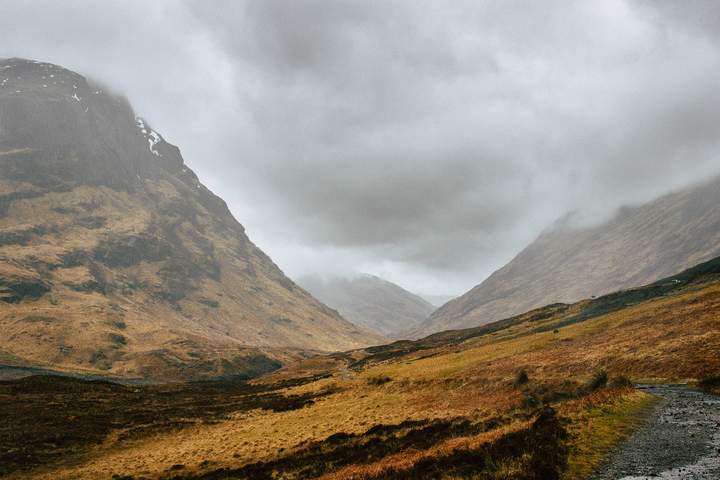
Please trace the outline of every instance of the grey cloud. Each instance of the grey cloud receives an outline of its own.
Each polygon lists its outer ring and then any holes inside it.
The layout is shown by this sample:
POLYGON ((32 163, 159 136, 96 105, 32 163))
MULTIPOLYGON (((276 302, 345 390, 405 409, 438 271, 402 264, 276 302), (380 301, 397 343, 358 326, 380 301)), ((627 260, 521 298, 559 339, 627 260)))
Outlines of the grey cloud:
POLYGON ((694 1, 679 9, 676 2, 605 0, 578 3, 517 1, 491 2, 265 0, 186 2, 5 2, 0 5, 1 55, 31 56, 59 63, 92 75, 126 93, 138 110, 183 151, 188 162, 214 191, 224 197, 256 242, 292 275, 353 270, 378 274, 416 291, 458 294, 482 280, 560 216, 576 209, 587 222, 598 222, 623 204, 641 202, 720 171, 716 126, 720 121, 718 8, 714 2, 694 1))

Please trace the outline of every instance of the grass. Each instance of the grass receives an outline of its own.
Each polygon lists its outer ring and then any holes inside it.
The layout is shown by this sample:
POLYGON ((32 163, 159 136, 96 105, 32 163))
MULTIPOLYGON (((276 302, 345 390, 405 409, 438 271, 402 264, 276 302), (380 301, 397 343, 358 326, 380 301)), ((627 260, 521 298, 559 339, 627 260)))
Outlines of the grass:
POLYGON ((344 323, 286 280, 269 260, 245 238, 239 225, 227 215, 208 215, 209 204, 185 196, 180 183, 166 179, 146 180, 142 195, 100 186, 58 185, 50 187, 20 183, 6 177, 0 182, 0 223, 0 326, 0 349, 16 356, 15 366, 44 368, 76 373, 121 377, 148 378, 157 381, 184 381, 254 373, 241 359, 252 349, 282 363, 316 349, 355 348, 384 340, 344 323), (52 286, 51 291, 42 297, 11 304, 1 301, 9 284, 20 282, 52 286), (122 320, 127 343, 120 345, 107 338, 122 320), (288 317, 296 323, 271 321, 288 317), (44 323, 30 320, 42 316, 49 320, 44 323), (119 259, 131 265, 115 265, 119 259), (217 280, 222 265, 222 283, 217 280))
POLYGON ((570 437, 570 455, 568 461, 568 469, 563 476, 563 480, 575 480, 588 478, 593 471, 598 468, 612 448, 620 442, 638 426, 643 418, 658 401, 657 397, 638 391, 632 392, 628 390, 616 398, 606 399, 588 409, 572 413, 568 416, 570 437))
POLYGON ((239 475, 249 466, 261 472, 274 467, 288 478, 417 478, 418 472, 441 471, 439 478, 525 478, 531 456, 510 454, 503 445, 525 441, 534 409, 550 402, 570 432, 567 479, 581 479, 596 467, 610 448, 630 431, 655 400, 626 386, 629 379, 671 382, 720 377, 720 333, 717 320, 720 310, 720 282, 690 286, 680 291, 564 326, 557 334, 549 327, 581 312, 582 305, 568 306, 550 315, 509 323, 505 327, 455 341, 451 333, 421 348, 371 349, 309 359, 257 380, 262 385, 317 374, 317 379, 277 390, 273 394, 310 396, 314 402, 290 411, 253 410, 232 412, 207 424, 199 423, 171 432, 119 442, 113 434, 77 464, 54 465, 20 478, 105 478, 117 474, 149 477, 218 478, 231 471, 239 475), (490 431, 451 427, 496 422, 490 431), (361 452, 372 452, 372 458, 355 457, 361 452), (183 463, 181 474, 171 467, 183 463), (476 471, 461 469, 474 464, 476 471), (430 444, 415 439, 432 438, 430 444))

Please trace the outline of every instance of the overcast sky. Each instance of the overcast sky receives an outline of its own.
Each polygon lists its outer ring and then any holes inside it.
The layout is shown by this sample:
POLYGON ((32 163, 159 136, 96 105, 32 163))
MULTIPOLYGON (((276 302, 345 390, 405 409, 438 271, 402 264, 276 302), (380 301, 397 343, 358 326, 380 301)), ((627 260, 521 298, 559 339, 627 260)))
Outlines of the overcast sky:
POLYGON ((636 203, 720 172, 720 3, 713 1, 514 1, 268 0, 246 1, 0 1, 0 57, 19 56, 57 63, 97 79, 126 96, 155 129, 181 148, 186 161, 213 191, 224 198, 250 235, 289 275, 366 272, 376 274, 420 293, 461 294, 506 262, 562 214, 578 210, 588 222, 609 217, 618 205, 636 203))

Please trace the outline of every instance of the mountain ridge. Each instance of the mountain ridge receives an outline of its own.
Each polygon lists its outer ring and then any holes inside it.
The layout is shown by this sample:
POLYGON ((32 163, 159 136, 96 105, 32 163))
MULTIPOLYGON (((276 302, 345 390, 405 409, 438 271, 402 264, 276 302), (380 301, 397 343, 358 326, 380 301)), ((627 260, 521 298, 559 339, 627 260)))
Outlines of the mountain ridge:
POLYGON ((346 318, 354 323, 391 338, 401 338, 429 316, 435 307, 420 296, 412 293, 398 285, 375 275, 364 274, 352 277, 334 277, 322 278, 318 276, 306 276, 298 279, 298 283, 322 301, 336 309, 346 318))
POLYGON ((720 255, 720 214, 715 207, 720 201, 720 176, 696 185, 672 192, 640 206, 621 208, 612 219, 599 225, 583 228, 572 228, 563 221, 544 232, 507 264, 471 290, 437 309, 423 325, 413 332, 414 339, 443 330, 482 325, 544 305, 558 302, 569 303, 587 297, 647 283, 669 276, 693 265, 720 255))
POLYGON ((167 141, 134 112, 128 101, 107 92, 78 74, 52 64, 20 59, 0 60, 0 303, 0 324, 8 334, 0 340, 0 354, 26 366, 53 367, 117 375, 181 379, 240 374, 276 368, 284 359, 295 358, 304 350, 339 351, 379 342, 381 338, 351 324, 288 279, 269 257, 249 240, 242 225, 233 217, 224 201, 207 189, 185 163, 178 148, 167 141))

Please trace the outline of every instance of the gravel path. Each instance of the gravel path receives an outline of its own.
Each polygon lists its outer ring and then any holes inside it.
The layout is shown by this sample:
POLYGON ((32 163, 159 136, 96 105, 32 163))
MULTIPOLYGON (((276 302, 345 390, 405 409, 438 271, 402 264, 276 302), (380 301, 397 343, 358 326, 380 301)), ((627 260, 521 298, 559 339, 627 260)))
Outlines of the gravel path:
POLYGON ((592 480, 720 480, 720 397, 696 391, 683 386, 664 385, 662 386, 640 386, 639 388, 662 398, 652 415, 644 426, 626 440, 610 458, 607 464, 594 476, 592 480))

